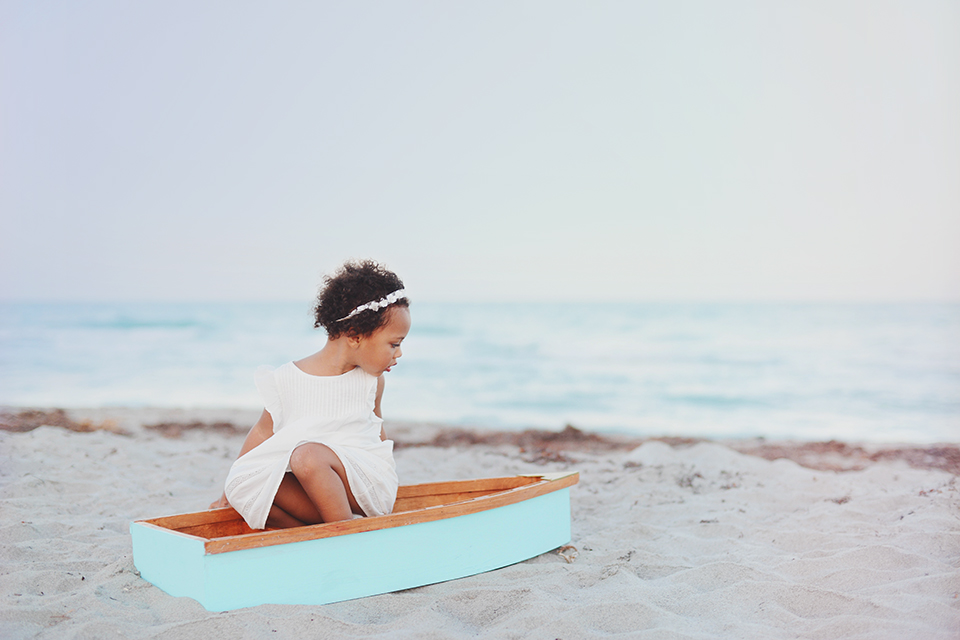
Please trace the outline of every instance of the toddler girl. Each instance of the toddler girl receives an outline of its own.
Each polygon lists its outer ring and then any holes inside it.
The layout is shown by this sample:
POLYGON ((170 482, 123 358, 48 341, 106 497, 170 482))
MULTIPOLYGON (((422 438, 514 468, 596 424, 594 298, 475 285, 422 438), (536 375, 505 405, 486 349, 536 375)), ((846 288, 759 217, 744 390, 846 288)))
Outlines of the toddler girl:
POLYGON ((252 528, 287 527, 348 519, 357 515, 375 516, 392 512, 398 486, 392 443, 383 432, 380 404, 384 386, 383 374, 395 366, 411 322, 402 280, 373 261, 346 262, 336 274, 326 277, 315 307, 316 327, 324 327, 329 339, 319 352, 275 369, 260 367, 254 379, 266 407, 257 423, 253 426, 226 478, 224 496, 210 507, 232 505, 252 528))

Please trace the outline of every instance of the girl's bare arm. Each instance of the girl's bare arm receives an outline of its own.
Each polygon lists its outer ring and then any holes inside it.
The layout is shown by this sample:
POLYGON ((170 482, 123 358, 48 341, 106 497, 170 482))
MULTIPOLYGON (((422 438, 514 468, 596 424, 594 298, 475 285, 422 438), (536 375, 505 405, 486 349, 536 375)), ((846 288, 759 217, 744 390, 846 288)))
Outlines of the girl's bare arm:
MULTIPOLYGON (((382 419, 381 406, 381 400, 385 384, 383 374, 378 379, 374 411, 376 416, 382 419)), ((387 440, 384 428, 382 426, 380 435, 381 441, 387 440)))
POLYGON ((252 427, 245 440, 238 455, 240 457, 266 440, 273 435, 273 426, 272 417, 268 411, 264 410, 261 415, 256 424, 252 427))
MULTIPOLYGON (((251 429, 245 439, 238 456, 239 457, 251 450, 269 438, 273 433, 273 425, 272 418, 268 411, 264 410, 256 424, 251 429)), ((224 492, 218 500, 210 504, 209 509, 225 507, 229 504, 224 492)))

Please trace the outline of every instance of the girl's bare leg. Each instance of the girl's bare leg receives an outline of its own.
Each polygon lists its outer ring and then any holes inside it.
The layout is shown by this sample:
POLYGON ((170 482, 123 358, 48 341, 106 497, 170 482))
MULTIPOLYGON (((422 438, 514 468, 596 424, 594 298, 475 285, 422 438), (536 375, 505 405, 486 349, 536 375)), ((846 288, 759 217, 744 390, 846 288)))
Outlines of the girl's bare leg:
POLYGON ((295 518, 274 504, 272 505, 265 525, 270 528, 288 528, 309 524, 295 518))
POLYGON ((327 446, 317 443, 307 443, 296 448, 290 458, 291 473, 286 474, 276 495, 271 513, 272 526, 293 526, 350 519, 353 513, 362 513, 351 492, 344 467, 338 456, 327 446), (295 522, 290 522, 287 517, 295 522))

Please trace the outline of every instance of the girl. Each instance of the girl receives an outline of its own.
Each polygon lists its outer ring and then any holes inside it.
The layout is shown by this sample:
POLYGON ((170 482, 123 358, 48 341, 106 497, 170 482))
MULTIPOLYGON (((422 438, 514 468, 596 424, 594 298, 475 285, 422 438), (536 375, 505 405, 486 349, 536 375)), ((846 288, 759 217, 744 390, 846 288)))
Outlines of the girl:
POLYGON ((412 324, 401 279, 373 261, 346 262, 336 274, 326 277, 315 306, 315 327, 324 327, 329 339, 319 352, 276 369, 261 367, 254 378, 266 407, 257 423, 253 426, 227 476, 224 494, 211 508, 231 504, 253 529, 295 526, 348 519, 357 515, 375 516, 392 512, 398 485, 393 456, 393 442, 384 433, 380 406, 384 385, 383 373, 390 371, 402 354, 401 345, 412 324))

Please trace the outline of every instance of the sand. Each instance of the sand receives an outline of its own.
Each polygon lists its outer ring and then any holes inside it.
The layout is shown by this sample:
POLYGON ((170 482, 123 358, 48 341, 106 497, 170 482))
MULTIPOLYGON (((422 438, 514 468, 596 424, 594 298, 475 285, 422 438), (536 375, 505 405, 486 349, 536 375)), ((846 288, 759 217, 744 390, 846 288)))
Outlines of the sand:
POLYGON ((606 440, 569 431, 564 438, 519 440, 428 425, 387 425, 400 444, 395 455, 402 483, 577 469, 582 481, 571 490, 574 557, 571 563, 555 551, 503 569, 455 581, 326 606, 269 605, 212 614, 191 599, 171 597, 139 577, 133 564, 128 529, 131 520, 202 509, 219 494, 224 476, 243 439, 241 428, 257 417, 245 411, 103 410, 66 412, 73 424, 0 432, 0 638, 260 638, 267 637, 500 638, 960 638, 960 514, 957 476, 935 460, 881 453, 876 447, 833 444, 820 449, 777 443, 606 440), (759 458, 777 447, 818 470, 790 460, 759 458))

